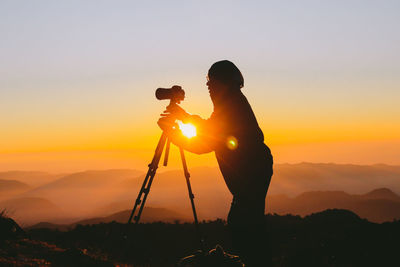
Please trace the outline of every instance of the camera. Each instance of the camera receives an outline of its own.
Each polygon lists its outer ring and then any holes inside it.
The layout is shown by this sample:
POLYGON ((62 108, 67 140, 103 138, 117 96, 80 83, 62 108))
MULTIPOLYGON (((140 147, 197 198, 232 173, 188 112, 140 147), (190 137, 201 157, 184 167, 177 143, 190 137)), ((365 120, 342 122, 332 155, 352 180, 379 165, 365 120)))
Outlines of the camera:
POLYGON ((171 88, 158 88, 155 93, 157 99, 160 100, 164 100, 168 99, 173 103, 180 103, 180 101, 183 101, 185 97, 185 93, 183 89, 179 86, 176 86, 176 85, 171 88))

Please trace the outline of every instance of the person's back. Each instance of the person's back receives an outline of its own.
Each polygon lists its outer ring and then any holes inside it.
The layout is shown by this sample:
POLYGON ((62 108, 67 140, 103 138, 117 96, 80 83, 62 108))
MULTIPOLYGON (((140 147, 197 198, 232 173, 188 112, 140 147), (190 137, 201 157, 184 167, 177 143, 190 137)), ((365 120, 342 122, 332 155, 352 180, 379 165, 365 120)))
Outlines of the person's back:
POLYGON ((236 91, 229 95, 223 103, 217 104, 214 112, 209 120, 216 129, 214 134, 221 136, 221 140, 215 147, 215 153, 221 171, 229 189, 233 195, 245 195, 261 188, 266 189, 269 183, 267 177, 256 177, 250 174, 257 172, 272 172, 272 157, 269 149, 264 143, 264 136, 259 126, 249 103, 241 91, 236 91))

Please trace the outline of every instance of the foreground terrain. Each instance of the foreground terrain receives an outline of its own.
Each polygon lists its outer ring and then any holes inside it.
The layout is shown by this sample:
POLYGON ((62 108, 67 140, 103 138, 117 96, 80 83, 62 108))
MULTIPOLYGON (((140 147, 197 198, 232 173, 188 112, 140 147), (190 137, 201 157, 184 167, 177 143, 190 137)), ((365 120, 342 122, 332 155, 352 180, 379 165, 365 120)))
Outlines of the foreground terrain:
MULTIPOLYGON (((28 230, 24 233, 16 231, 7 238, 0 241, 0 265, 11 266, 42 265, 65 266, 114 266, 118 265, 133 266, 173 266, 180 258, 191 254, 198 249, 198 243, 194 233, 194 225, 189 223, 151 223, 141 224, 135 229, 131 229, 127 238, 123 238, 127 232, 126 224, 112 222, 89 225, 77 225, 73 229, 65 231, 43 228, 28 230)), ((346 210, 327 210, 304 217, 292 216, 266 215, 265 219, 268 230, 264 240, 269 240, 273 258, 273 266, 394 266, 397 260, 398 244, 400 237, 400 221, 396 221, 379 224, 360 219, 356 214, 346 210)), ((201 223, 201 227, 204 233, 208 249, 218 244, 222 245, 228 253, 232 251, 227 226, 223 220, 215 220, 201 223)))

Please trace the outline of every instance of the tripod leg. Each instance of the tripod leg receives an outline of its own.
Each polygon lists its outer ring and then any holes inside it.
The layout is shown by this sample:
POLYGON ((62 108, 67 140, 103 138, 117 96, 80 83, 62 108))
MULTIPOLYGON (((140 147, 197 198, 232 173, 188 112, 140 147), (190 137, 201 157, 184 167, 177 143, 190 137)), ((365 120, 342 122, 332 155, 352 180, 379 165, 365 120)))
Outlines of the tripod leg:
POLYGON ((167 166, 169 156, 170 144, 171 143, 170 139, 167 139, 165 152, 163 166, 167 166))
POLYGON ((130 224, 134 215, 138 205, 141 204, 139 210, 138 215, 134 217, 135 221, 135 223, 138 223, 148 194, 159 163, 167 138, 166 134, 164 132, 161 136, 155 151, 152 161, 149 165, 149 168, 140 190, 137 198, 135 202, 134 208, 133 208, 128 221, 128 224, 130 224), (142 201, 142 197, 143 195, 143 199, 142 201))
POLYGON ((184 154, 184 150, 180 147, 179 146, 184 173, 186 180, 188 191, 194 218, 196 231, 198 237, 200 241, 200 245, 203 252, 205 251, 205 246, 204 242, 198 221, 197 214, 194 201, 194 195, 192 191, 190 180, 190 174, 187 167, 186 160, 184 154))

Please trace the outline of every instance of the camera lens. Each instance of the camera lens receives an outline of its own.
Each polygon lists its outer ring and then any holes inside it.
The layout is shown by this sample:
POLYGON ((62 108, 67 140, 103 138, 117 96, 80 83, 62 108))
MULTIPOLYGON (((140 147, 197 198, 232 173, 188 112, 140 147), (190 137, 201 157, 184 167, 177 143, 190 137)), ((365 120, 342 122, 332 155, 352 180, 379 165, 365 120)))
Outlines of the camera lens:
POLYGON ((173 98, 173 94, 172 89, 160 88, 158 88, 155 93, 157 99, 160 100, 171 99, 173 98))
POLYGON ((180 103, 179 102, 184 100, 185 96, 185 93, 183 89, 179 86, 174 86, 171 88, 158 88, 155 93, 157 99, 160 100, 170 99, 172 101, 176 103, 180 103))

